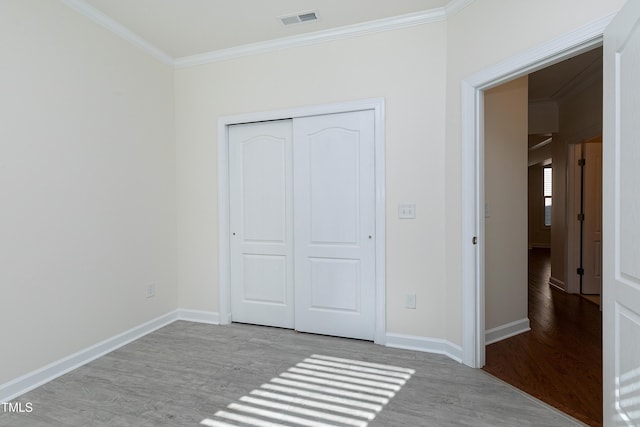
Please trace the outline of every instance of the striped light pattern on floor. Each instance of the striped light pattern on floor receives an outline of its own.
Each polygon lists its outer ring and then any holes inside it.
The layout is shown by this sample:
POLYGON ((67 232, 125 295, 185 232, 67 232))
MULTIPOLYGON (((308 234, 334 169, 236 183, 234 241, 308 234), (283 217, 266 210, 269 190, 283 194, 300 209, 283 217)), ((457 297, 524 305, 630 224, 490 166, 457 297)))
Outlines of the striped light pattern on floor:
POLYGON ((319 355, 313 355, 247 395, 240 398, 238 402, 229 404, 226 409, 216 412, 214 417, 202 420, 201 425, 211 427, 236 427, 241 426, 274 427, 300 426, 311 427, 366 427, 410 378, 415 372, 411 369, 394 366, 319 355))

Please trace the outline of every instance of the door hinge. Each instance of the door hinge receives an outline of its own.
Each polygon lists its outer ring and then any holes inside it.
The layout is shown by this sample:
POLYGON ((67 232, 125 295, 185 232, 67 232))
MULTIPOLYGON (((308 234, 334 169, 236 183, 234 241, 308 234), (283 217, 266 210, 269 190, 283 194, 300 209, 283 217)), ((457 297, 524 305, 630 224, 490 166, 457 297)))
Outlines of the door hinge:
POLYGON ((579 159, 578 161, 578 165, 580 166, 584 166, 586 163, 586 159, 582 158, 584 159, 579 159))
POLYGON ((581 214, 577 214, 577 220, 579 221, 583 221, 585 220, 585 216, 584 213, 579 213, 581 214))
POLYGON ((577 268, 577 274, 581 276, 585 275, 584 274, 584 269, 582 268, 577 268))

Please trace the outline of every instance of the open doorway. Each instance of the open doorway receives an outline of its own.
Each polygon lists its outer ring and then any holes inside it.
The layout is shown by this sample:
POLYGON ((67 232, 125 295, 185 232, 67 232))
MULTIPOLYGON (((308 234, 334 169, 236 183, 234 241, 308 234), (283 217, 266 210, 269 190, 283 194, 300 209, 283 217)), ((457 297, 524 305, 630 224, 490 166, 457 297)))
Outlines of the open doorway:
POLYGON ((590 425, 602 425, 602 320, 599 306, 581 297, 581 293, 599 293, 600 288, 592 287, 586 292, 584 272, 597 276, 599 270, 597 240, 588 229, 601 230, 596 224, 585 224, 585 215, 594 223, 596 207, 602 208, 601 189, 592 171, 598 171, 601 180, 602 169, 597 167, 598 137, 601 145, 602 121, 602 49, 596 49, 486 91, 484 99, 485 105, 485 275, 486 371, 590 425), (586 162, 592 164, 586 176, 583 159, 587 156, 594 157, 586 162))

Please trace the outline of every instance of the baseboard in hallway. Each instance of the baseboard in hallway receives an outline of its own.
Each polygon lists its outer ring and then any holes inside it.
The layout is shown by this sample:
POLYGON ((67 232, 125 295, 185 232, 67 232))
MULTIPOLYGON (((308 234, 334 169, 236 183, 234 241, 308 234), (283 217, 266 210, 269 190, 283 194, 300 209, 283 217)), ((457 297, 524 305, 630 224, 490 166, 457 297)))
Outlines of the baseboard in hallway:
POLYGON ((488 345, 495 343, 522 333, 530 331, 530 322, 528 318, 525 318, 520 320, 516 321, 490 329, 485 332, 485 344, 488 345))

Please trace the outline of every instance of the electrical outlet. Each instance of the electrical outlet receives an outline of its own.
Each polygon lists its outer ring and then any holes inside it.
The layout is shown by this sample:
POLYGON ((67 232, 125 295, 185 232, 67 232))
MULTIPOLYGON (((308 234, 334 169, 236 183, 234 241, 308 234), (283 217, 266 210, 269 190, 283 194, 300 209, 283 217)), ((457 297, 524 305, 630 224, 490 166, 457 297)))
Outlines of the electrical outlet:
POLYGON ((150 298, 155 296, 155 288, 156 288, 155 284, 149 284, 147 287, 147 298, 150 298))
POLYGON ((415 219, 416 217, 416 205, 414 204, 399 204, 398 207, 398 218, 401 219, 415 219))
POLYGON ((416 309, 416 294, 406 294, 405 301, 405 307, 409 309, 416 309))

